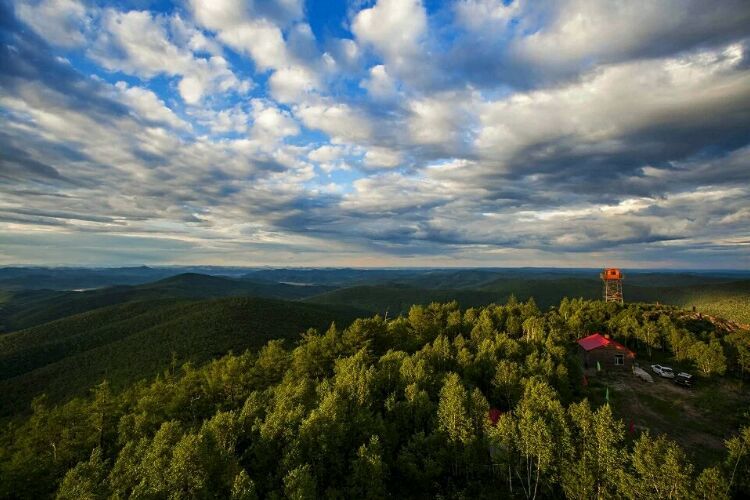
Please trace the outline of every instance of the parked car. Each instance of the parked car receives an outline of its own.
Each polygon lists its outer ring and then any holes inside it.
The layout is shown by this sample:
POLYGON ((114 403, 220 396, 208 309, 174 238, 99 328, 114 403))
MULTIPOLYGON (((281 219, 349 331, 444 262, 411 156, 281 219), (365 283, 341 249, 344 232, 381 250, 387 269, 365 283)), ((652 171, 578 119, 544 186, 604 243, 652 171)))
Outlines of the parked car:
POLYGON ((676 384, 681 385, 685 387, 692 387, 693 385, 694 377, 689 374, 684 372, 680 372, 674 377, 673 382, 676 384))
POLYGON ((662 377, 671 379, 675 378, 675 374, 671 367, 664 366, 656 364, 651 366, 652 371, 662 377))

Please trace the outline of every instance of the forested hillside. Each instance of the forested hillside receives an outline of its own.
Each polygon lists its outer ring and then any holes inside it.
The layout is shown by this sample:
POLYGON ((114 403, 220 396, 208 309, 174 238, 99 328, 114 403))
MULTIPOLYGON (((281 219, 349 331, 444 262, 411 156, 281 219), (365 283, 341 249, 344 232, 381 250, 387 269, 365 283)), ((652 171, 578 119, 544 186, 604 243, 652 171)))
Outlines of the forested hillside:
POLYGON ((446 302, 455 300, 463 307, 468 307, 486 305, 499 301, 497 293, 480 290, 428 289, 399 284, 366 285, 343 288, 306 298, 306 302, 331 305, 344 305, 384 315, 388 313, 392 316, 408 312, 411 306, 415 304, 425 305, 434 302, 446 302))
POLYGON ((750 426, 747 391, 739 386, 750 370, 750 338, 747 331, 725 332, 684 316, 678 309, 661 306, 607 304, 566 299, 556 308, 542 313, 533 301, 462 310, 455 304, 414 306, 405 317, 361 319, 346 328, 309 331, 294 346, 272 341, 260 350, 226 356, 199 367, 192 364, 163 370, 156 380, 115 390, 107 383, 93 387, 89 395, 58 406, 41 397, 33 402, 33 415, 15 419, 0 436, 0 497, 67 498, 133 497, 144 498, 436 498, 724 498, 750 495, 750 426), (709 390, 720 385, 731 400, 716 413, 706 413, 713 426, 704 430, 726 441, 717 459, 706 464, 702 443, 681 440, 679 425, 660 431, 639 414, 637 427, 623 420, 624 397, 617 386, 633 375, 601 372, 584 379, 576 353, 575 339, 592 331, 608 331, 635 350, 644 363, 651 356, 690 367, 709 390))
MULTIPOLYGON (((347 287, 308 297, 305 301, 314 303, 346 305, 383 314, 387 311, 391 314, 405 313, 413 303, 425 305, 431 302, 455 300, 463 307, 479 306, 505 302, 512 296, 522 300, 534 298, 540 307, 545 308, 557 304, 565 297, 578 297, 591 300, 601 297, 601 281, 593 278, 550 276, 540 280, 532 275, 526 278, 503 278, 467 285, 474 278, 487 278, 484 274, 470 274, 462 278, 463 272, 457 273, 451 276, 465 286, 457 288, 440 288, 450 284, 444 275, 408 279, 408 284, 399 282, 347 287)), ((638 275, 632 282, 626 280, 624 292, 627 302, 663 303, 690 309, 695 305, 698 310, 750 325, 750 280, 722 282, 720 278, 706 278, 691 276, 638 275), (657 286, 662 283, 671 283, 670 286, 657 286)))
MULTIPOLYGON (((230 296, 247 296, 309 301, 313 303, 344 305, 382 314, 406 313, 411 305, 457 300, 463 308, 507 301, 512 295, 522 301, 533 297, 542 309, 557 304, 563 297, 600 298, 602 285, 597 270, 577 269, 264 269, 250 271, 231 268, 199 269, 203 271, 231 273, 233 277, 182 272, 178 269, 127 268, 108 270, 80 270, 80 277, 71 269, 0 269, 0 333, 27 328, 72 314, 131 301, 171 298, 210 298, 230 296), (115 282, 119 280, 140 280, 142 284, 113 286, 81 291, 66 290, 63 285, 115 282), (170 276, 152 283, 144 283, 148 276, 170 276), (45 283, 58 286, 48 290, 39 289, 45 283)), ((750 324, 750 281, 746 272, 661 272, 627 271, 624 286, 625 299, 630 302, 659 302, 691 309, 694 305, 705 312, 750 324)))
POLYGON ((679 286, 644 288, 635 289, 632 294, 635 299, 651 302, 656 301, 680 306, 689 309, 693 306, 706 313, 724 317, 745 324, 750 324, 750 280, 743 280, 723 283, 705 284, 694 286, 679 286))
POLYGON ((6 292, 5 296, 0 298, 0 332, 20 330, 74 314, 92 310, 102 307, 136 301, 167 299, 190 299, 213 298, 232 296, 247 296, 284 299, 299 299, 329 291, 331 287, 319 286, 297 286, 280 283, 243 280, 192 273, 183 273, 160 281, 134 286, 116 286, 84 291, 26 290, 6 292))
POLYGON ((349 324, 359 312, 336 306, 327 307, 259 298, 228 298, 203 301, 168 299, 134 302, 102 308, 68 317, 28 329, 0 336, 0 396, 3 402, 1 416, 28 406, 32 398, 45 391, 51 401, 58 401, 83 392, 94 382, 107 378, 116 389, 140 379, 150 377, 168 367, 172 360, 180 364, 186 361, 202 362, 232 350, 241 352, 249 348, 258 348, 271 339, 293 339, 310 327, 322 328, 333 322, 349 324))

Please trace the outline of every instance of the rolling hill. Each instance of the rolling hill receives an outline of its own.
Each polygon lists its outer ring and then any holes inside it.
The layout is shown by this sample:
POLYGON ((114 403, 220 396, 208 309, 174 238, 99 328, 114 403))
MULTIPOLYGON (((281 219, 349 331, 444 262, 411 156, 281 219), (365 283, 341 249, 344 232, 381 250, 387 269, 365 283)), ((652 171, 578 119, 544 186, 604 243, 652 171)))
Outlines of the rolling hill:
POLYGON ((106 378, 116 387, 122 387, 136 380, 153 376, 169 366, 173 358, 180 363, 188 361, 199 363, 231 351, 237 352, 258 347, 273 339, 292 339, 308 328, 326 329, 332 321, 344 325, 366 313, 344 307, 326 306, 259 298, 225 298, 199 301, 168 299, 134 302, 96 309, 24 330, 0 336, 0 398, 3 402, 2 412, 6 415, 27 407, 33 397, 45 391, 52 401, 59 401, 84 392, 95 383, 106 378))
POLYGON ((625 289, 626 300, 632 301, 653 302, 657 301, 686 308, 696 307, 698 311, 709 314, 719 316, 744 324, 750 324, 750 280, 741 280, 722 283, 713 283, 689 286, 647 287, 632 287, 625 289))
POLYGON ((564 297, 581 297, 587 299, 598 299, 601 295, 601 286, 598 280, 592 279, 569 277, 560 277, 544 279, 530 279, 518 278, 508 279, 502 278, 483 286, 482 290, 495 294, 497 302, 506 302, 512 294, 519 300, 524 301, 532 297, 540 307, 545 308, 558 303, 564 297))
MULTIPOLYGON (((563 297, 591 299, 598 299, 601 295, 601 283, 598 279, 560 276, 546 276, 542 278, 500 278, 487 282, 476 288, 433 288, 429 285, 450 285, 452 277, 447 275, 433 275, 423 283, 418 279, 409 279, 408 283, 419 283, 426 286, 396 283, 357 286, 342 288, 307 298, 306 302, 312 303, 345 305, 383 314, 386 310, 391 314, 406 313, 411 305, 457 300, 462 307, 478 306, 506 302, 512 294, 522 302, 533 296, 539 307, 544 309, 559 302, 563 297)), ((750 280, 729 280, 710 277, 703 281, 697 276, 650 274, 627 281, 624 288, 626 302, 659 302, 690 309, 694 305, 702 312, 723 317, 741 323, 750 324, 750 280), (670 286, 654 286, 661 283, 670 283, 670 286)), ((460 284, 472 279, 465 279, 459 274, 455 283, 460 284)))
POLYGON ((368 269, 346 268, 300 268, 298 269, 261 269, 251 271, 243 276, 243 278, 253 280, 260 280, 287 283, 322 285, 338 287, 346 287, 367 284, 381 284, 401 278, 413 278, 429 271, 417 269, 368 269))
MULTIPOLYGON (((600 296, 599 281, 575 278, 541 279, 534 280, 501 278, 493 280, 485 284, 480 288, 460 288, 456 289, 419 287, 406 284, 395 283, 380 285, 358 286, 343 288, 305 299, 306 302, 312 303, 345 305, 383 314, 386 310, 391 314, 406 313, 412 304, 427 304, 433 302, 448 302, 456 300, 462 308, 488 305, 492 303, 505 303, 513 294, 518 300, 525 301, 533 296, 539 306, 544 308, 556 304, 564 297, 581 297, 594 300, 600 296)), ((448 277, 434 277, 429 282, 433 284, 450 284, 444 281, 448 277)))
POLYGON ((66 267, 62 268, 50 267, 0 267, 0 289, 13 290, 30 289, 65 290, 84 289, 115 285, 131 285, 140 284, 157 280, 183 272, 179 269, 169 268, 154 268, 146 266, 136 267, 104 268, 74 268, 66 267))
POLYGON ((427 304, 433 302, 449 302, 455 300, 464 308, 492 303, 495 299, 495 294, 479 290, 426 289, 405 285, 391 284, 387 285, 356 286, 347 288, 343 288, 305 299, 306 302, 319 304, 334 305, 342 305, 366 310, 375 313, 384 314, 387 310, 390 316, 406 313, 413 304, 427 304))
POLYGON ((4 300, 0 297, 0 333, 23 329, 74 314, 112 305, 133 301, 141 301, 165 299, 192 299, 215 298, 231 296, 248 296, 283 299, 298 299, 332 290, 328 286, 298 286, 280 283, 243 280, 192 273, 184 273, 151 283, 133 286, 116 286, 84 291, 24 290, 6 292, 4 300))

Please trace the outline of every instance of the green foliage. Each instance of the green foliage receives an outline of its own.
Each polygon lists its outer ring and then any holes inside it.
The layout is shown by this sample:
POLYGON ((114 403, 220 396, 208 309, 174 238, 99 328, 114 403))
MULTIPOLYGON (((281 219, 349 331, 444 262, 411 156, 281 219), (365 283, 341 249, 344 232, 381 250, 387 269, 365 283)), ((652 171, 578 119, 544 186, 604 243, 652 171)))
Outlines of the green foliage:
POLYGON ((686 498, 690 496, 692 466, 687 460, 683 452, 676 443, 668 440, 662 435, 652 439, 648 433, 643 433, 635 443, 631 459, 632 475, 626 483, 626 493, 629 497, 641 499, 686 498))
POLYGON ((695 498, 702 500, 723 500, 729 498, 728 494, 729 486, 719 467, 710 467, 703 470, 696 480, 695 487, 695 498))
POLYGON ((569 406, 568 411, 572 424, 572 452, 563 469, 562 482, 563 489, 569 498, 580 498, 593 495, 599 498, 616 498, 620 479, 623 475, 627 454, 623 447, 624 431, 622 423, 614 418, 608 404, 592 412, 589 402, 585 400, 580 403, 574 403, 569 406))
POLYGON ((385 497, 387 494, 387 467, 383 460, 382 455, 383 451, 378 436, 372 436, 368 444, 361 445, 353 462, 350 480, 349 495, 350 498, 368 499, 376 499, 385 497))
POLYGON ((284 494, 291 500, 314 500, 317 496, 316 492, 317 488, 316 482, 314 477, 311 473, 309 465, 303 465, 292 470, 285 476, 283 481, 284 485, 284 494))
POLYGON ((750 330, 739 330, 741 331, 734 332, 726 337, 727 344, 733 352, 734 366, 742 381, 750 371, 750 330))
POLYGON ((170 368, 173 359, 200 363, 230 351, 241 352, 247 348, 257 349, 271 339, 293 339, 309 327, 322 328, 334 321, 349 323, 357 313, 346 309, 264 299, 242 298, 229 298, 195 302, 173 300, 131 303, 87 312, 18 332, 0 336, 0 394, 4 398, 0 416, 26 408, 33 397, 44 391, 54 402, 85 393, 92 384, 107 378, 113 387, 120 389, 137 380, 151 377, 170 368))
POLYGON ((468 444, 474 437, 474 431, 467 406, 468 400, 467 393, 461 382, 460 377, 454 373, 450 373, 447 377, 444 385, 440 392, 438 411, 438 429, 446 434, 449 443, 455 445, 468 444))
MULTIPOLYGON (((282 302, 228 299, 208 303, 193 315, 185 304, 172 305, 211 335, 214 341, 234 338, 219 327, 208 328, 223 317, 244 326, 266 321, 264 342, 239 355, 229 354, 202 364, 180 363, 183 351, 160 350, 161 366, 148 381, 100 383, 91 377, 84 396, 57 403, 42 396, 34 400, 30 415, 15 416, 0 434, 0 498, 278 498, 381 498, 386 497, 507 498, 675 498, 740 496, 748 492, 750 429, 728 440, 726 461, 704 469, 696 478, 685 451, 665 436, 644 432, 630 441, 608 403, 597 407, 584 398, 576 358, 575 329, 608 329, 627 343, 651 345, 658 355, 680 334, 723 355, 728 367, 739 366, 737 340, 727 340, 716 332, 690 332, 674 308, 566 300, 557 309, 542 313, 533 300, 462 311, 456 303, 413 306, 406 317, 359 319, 346 328, 310 329, 293 345, 269 338, 273 331, 317 319, 307 303, 297 310, 282 302), (502 411, 496 425, 489 420, 490 407, 502 411)), ((171 328, 187 328, 182 320, 151 332, 153 340, 140 336, 142 357, 168 336, 171 328)))
POLYGON ((750 426, 746 426, 735 436, 726 441, 726 446, 728 450, 726 465, 729 470, 729 487, 730 491, 744 492, 746 494, 750 494, 750 426))
POLYGON ((250 478, 245 470, 241 470, 234 479, 231 492, 231 500, 257 500, 257 495, 254 481, 250 478))
POLYGON ((726 359, 722 345, 717 339, 713 339, 708 343, 697 341, 692 344, 688 352, 688 356, 694 361, 696 365, 704 375, 709 376, 713 374, 724 374, 726 370, 726 359))
POLYGON ((56 496, 57 500, 92 500, 105 497, 110 493, 106 483, 107 471, 107 466, 102 458, 102 449, 97 447, 92 451, 90 459, 85 462, 80 462, 66 473, 58 490, 56 496))
POLYGON ((497 295, 489 291, 475 290, 437 289, 428 289, 407 285, 358 285, 360 286, 347 287, 310 297, 304 300, 312 303, 332 305, 343 305, 376 313, 383 314, 387 312, 392 316, 407 313, 414 304, 427 305, 433 302, 447 302, 453 300, 458 301, 463 307, 467 307, 490 304, 498 299, 497 295))

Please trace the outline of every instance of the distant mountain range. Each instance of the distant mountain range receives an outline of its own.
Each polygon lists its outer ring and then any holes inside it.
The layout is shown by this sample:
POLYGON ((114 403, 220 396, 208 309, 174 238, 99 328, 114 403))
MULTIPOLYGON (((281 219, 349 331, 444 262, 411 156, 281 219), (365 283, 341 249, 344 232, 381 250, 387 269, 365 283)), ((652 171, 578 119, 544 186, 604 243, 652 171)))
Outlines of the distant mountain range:
POLYGON ((17 289, 6 291, 4 300, 0 300, 0 331, 11 331, 29 327, 77 313, 88 311, 96 308, 133 301, 165 299, 196 299, 235 296, 246 296, 285 299, 300 299, 331 291, 332 287, 320 286, 297 286, 281 283, 252 281, 190 273, 184 273, 151 283, 136 285, 118 285, 82 291, 32 290, 17 289))
MULTIPOLYGON (((136 380, 153 376, 175 362, 202 362, 228 352, 256 348, 273 338, 294 340, 308 328, 326 329, 333 321, 344 327, 356 318, 376 313, 392 317, 406 313, 413 304, 456 301, 464 308, 506 302, 512 295, 523 302, 532 296, 543 310, 565 297, 600 298, 602 289, 596 270, 516 269, 411 269, 407 270, 361 269, 231 269, 233 276, 208 275, 193 272, 173 274, 184 269, 131 268, 96 270, 2 268, 0 274, 0 397, 5 415, 27 408, 32 398, 45 391, 52 400, 63 400, 86 391, 96 381, 106 378, 116 386, 124 386, 136 380), (68 287, 82 288, 95 283, 144 280, 154 276, 159 278, 146 283, 103 285, 86 291, 70 291, 68 287), (42 284, 57 286, 47 289, 38 288, 42 284)), ((627 272, 623 293, 627 302, 658 302, 690 308, 746 324, 750 323, 750 281, 746 272, 684 273, 627 272)))
MULTIPOLYGON (((203 266, 93 268, 0 266, 0 290, 27 290, 31 289, 80 290, 117 285, 139 285, 182 274, 190 273, 277 283, 325 285, 338 287, 381 283, 395 281, 414 284, 421 287, 450 289, 479 286, 498 279, 527 278, 541 279, 578 278, 598 279, 599 269, 534 268, 441 268, 371 269, 349 268, 262 268, 203 266)), ((657 281, 663 286, 678 284, 700 283, 750 279, 750 271, 744 270, 699 270, 681 271, 625 270, 627 281, 635 284, 657 281)))

